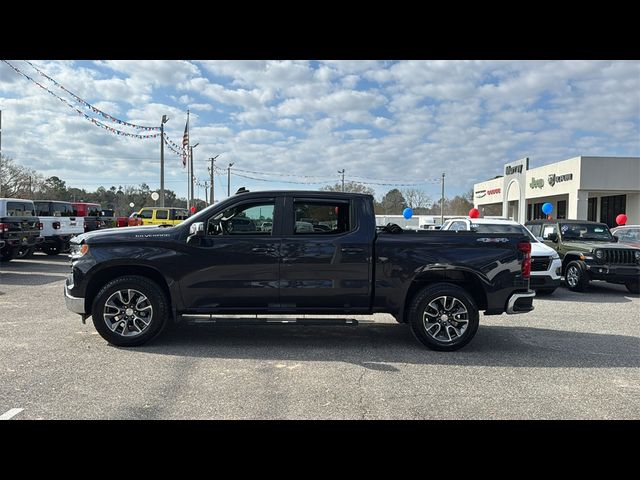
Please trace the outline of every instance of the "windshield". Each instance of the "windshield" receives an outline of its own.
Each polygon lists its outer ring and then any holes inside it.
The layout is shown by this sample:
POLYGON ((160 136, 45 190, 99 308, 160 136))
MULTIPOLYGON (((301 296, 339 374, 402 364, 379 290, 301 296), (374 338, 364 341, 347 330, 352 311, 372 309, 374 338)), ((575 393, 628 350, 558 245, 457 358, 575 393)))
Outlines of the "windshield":
POLYGON ((560 229, 563 239, 568 240, 572 239, 577 240, 611 241, 612 241, 612 236, 606 224, 591 224, 587 223, 583 224, 573 223, 560 223, 560 229))

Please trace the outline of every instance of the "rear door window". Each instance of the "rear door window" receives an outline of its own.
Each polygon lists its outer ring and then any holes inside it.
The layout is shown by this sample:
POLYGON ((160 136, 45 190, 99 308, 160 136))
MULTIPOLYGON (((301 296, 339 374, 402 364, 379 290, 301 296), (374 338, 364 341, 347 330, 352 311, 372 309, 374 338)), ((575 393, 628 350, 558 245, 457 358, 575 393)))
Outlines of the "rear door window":
POLYGON ((68 217, 75 216, 75 210, 71 204, 59 203, 53 203, 52 206, 53 216, 68 217))
POLYGON ((168 219, 168 210, 156 210, 156 219, 160 220, 164 220, 168 219))
POLYGON ((294 234, 319 234, 323 235, 340 234, 350 231, 352 228, 350 216, 350 206, 349 202, 319 202, 300 200, 294 202, 295 219, 294 230, 294 234))
POLYGON ((32 202, 7 202, 7 216, 14 216, 18 217, 25 216, 35 216, 34 206, 32 202))

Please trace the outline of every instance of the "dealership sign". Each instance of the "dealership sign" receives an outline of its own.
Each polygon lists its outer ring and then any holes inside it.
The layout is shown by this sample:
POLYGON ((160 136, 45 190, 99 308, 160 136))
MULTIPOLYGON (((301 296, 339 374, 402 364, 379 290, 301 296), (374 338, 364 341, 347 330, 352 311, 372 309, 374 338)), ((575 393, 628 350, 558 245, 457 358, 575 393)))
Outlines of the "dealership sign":
POLYGON ((559 183, 572 180, 573 179, 573 175, 574 174, 570 173, 569 174, 559 175, 554 174, 550 174, 548 177, 548 182, 551 187, 552 187, 557 183, 559 183))
POLYGON ((517 165, 507 165, 505 168, 505 175, 521 174, 523 170, 523 166, 524 165, 521 164, 517 165))
POLYGON ((534 177, 533 176, 529 185, 531 189, 539 188, 543 188, 544 184, 544 180, 542 179, 537 179, 534 177))

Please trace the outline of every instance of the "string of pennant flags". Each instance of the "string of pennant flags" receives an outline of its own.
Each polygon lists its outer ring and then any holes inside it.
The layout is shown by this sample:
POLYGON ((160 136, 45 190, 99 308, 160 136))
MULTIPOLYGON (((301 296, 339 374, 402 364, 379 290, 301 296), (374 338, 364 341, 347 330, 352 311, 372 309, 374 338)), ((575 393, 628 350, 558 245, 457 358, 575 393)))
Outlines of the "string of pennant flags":
POLYGON ((15 71, 29 80, 40 88, 44 90, 73 110, 80 116, 81 116, 95 125, 119 136, 129 137, 143 139, 155 138, 159 136, 159 133, 151 134, 132 134, 110 126, 103 123, 91 117, 46 87, 26 74, 10 63, 5 60, 1 60, 11 67, 15 71))
POLYGON ((159 131, 161 127, 139 125, 119 119, 99 109, 77 95, 69 90, 63 85, 42 71, 31 62, 27 60, 23 60, 38 72, 39 74, 70 95, 93 112, 115 123, 135 128, 135 129, 149 131, 159 131))

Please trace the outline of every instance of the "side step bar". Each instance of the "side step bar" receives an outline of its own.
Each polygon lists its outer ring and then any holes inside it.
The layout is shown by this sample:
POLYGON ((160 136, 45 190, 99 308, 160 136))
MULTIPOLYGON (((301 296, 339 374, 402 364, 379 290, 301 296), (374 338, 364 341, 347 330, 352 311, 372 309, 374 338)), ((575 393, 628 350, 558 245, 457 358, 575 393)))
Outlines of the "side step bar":
POLYGON ((227 317, 223 318, 215 318, 209 315, 187 314, 182 314, 182 320, 189 324, 205 324, 228 325, 239 325, 243 326, 254 325, 285 325, 322 326, 358 326, 360 322, 356 319, 316 318, 261 318, 249 317, 231 318, 227 317))

